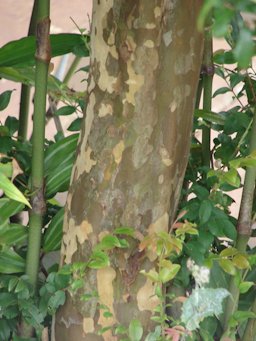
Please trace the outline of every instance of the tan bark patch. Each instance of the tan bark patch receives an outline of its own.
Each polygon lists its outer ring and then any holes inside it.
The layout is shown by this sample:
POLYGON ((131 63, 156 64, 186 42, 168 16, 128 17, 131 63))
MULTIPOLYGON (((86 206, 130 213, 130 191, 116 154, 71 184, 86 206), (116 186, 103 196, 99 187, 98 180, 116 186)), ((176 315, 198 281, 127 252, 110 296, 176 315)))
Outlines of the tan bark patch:
POLYGON ((163 231, 168 231, 169 216, 167 212, 164 213, 164 214, 153 223, 149 225, 148 231, 149 235, 163 231))
POLYGON ((99 109, 99 111, 98 116, 100 117, 104 117, 108 115, 112 115, 113 113, 113 109, 111 105, 109 104, 104 104, 102 103, 99 109))
POLYGON ((151 40, 146 40, 143 45, 146 47, 150 48, 154 48, 154 46, 155 46, 153 41, 151 40))
POLYGON ((168 152, 166 148, 165 147, 161 147, 160 149, 160 153, 162 161, 167 167, 171 165, 172 165, 173 161, 172 161, 168 152))
MULTIPOLYGON (((77 169, 76 173, 76 177, 79 178, 79 176, 83 173, 85 168, 85 164, 84 151, 86 150, 87 142, 94 116, 94 107, 96 102, 95 95, 91 93, 88 104, 86 118, 85 130, 83 130, 80 136, 80 138, 82 141, 80 148, 81 152, 82 153, 78 155, 76 162, 76 169, 77 169)), ((72 173, 72 177, 73 179, 73 175, 72 173)))
POLYGON ((137 297, 138 307, 140 311, 146 310, 153 311, 153 310, 160 302, 156 295, 155 294, 155 289, 153 283, 148 279, 147 279, 144 286, 142 286, 139 290, 137 294, 137 297))
POLYGON ((155 18, 157 18, 161 16, 162 11, 160 7, 155 7, 154 12, 155 18))
POLYGON ((85 153, 84 158, 85 156, 84 163, 85 161, 84 168, 87 173, 89 173, 92 167, 98 163, 95 160, 91 159, 91 155, 92 151, 91 147, 88 147, 85 153))
POLYGON ((122 158, 122 154, 125 148, 124 142, 123 140, 119 142, 113 149, 113 155, 116 163, 119 164, 121 162, 122 158))
POLYGON ((139 74, 135 72, 134 67, 135 54, 135 50, 137 47, 132 37, 128 37, 126 43, 129 49, 130 55, 129 61, 128 59, 127 62, 127 67, 128 79, 126 82, 129 86, 129 90, 127 94, 126 95, 126 101, 127 101, 132 104, 135 105, 135 95, 140 89, 143 86, 144 82, 144 75, 139 74))
POLYGON ((93 318, 84 318, 83 321, 83 330, 85 334, 89 333, 93 333, 95 329, 94 325, 94 321, 93 318))
POLYGON ((91 224, 87 221, 83 221, 80 227, 80 232, 78 234, 78 240, 81 245, 85 240, 89 240, 88 239, 89 234, 93 232, 93 229, 91 224))
POLYGON ((68 223, 68 228, 66 232, 63 237, 64 248, 65 252, 65 263, 67 264, 71 263, 73 254, 77 251, 78 247, 78 245, 77 240, 80 244, 84 243, 84 241, 88 239, 88 234, 92 232, 92 228, 91 223, 90 225, 88 221, 84 221, 79 227, 79 225, 75 225, 75 221, 71 218, 68 223))
POLYGON ((105 267, 107 268, 99 269, 97 272, 97 278, 98 292, 100 300, 100 302, 108 307, 110 312, 114 315, 114 316, 106 318, 103 314, 104 312, 101 308, 100 312, 100 315, 98 323, 102 326, 104 327, 113 325, 116 322, 114 314, 113 301, 114 303, 114 294, 113 283, 112 283, 116 276, 116 273, 114 269, 110 267, 105 267))
POLYGON ((145 25, 146 29, 152 29, 156 28, 156 24, 154 23, 146 23, 146 27, 145 25))
MULTIPOLYGON (((94 15, 93 20, 92 32, 98 32, 94 34, 96 35, 97 39, 94 39, 94 43, 91 50, 91 60, 96 61, 99 67, 99 73, 98 86, 102 91, 106 91, 113 94, 113 86, 116 81, 116 77, 109 75, 106 68, 106 64, 108 53, 106 53, 106 46, 109 52, 114 56, 116 48, 114 44, 113 46, 107 45, 107 47, 102 33, 107 25, 107 17, 106 19, 107 14, 112 7, 114 2, 113 0, 108 0, 110 1, 104 1, 97 4, 95 1, 95 12, 97 12, 97 15, 94 15)), ((110 42, 114 40, 114 30, 111 34, 110 42)))

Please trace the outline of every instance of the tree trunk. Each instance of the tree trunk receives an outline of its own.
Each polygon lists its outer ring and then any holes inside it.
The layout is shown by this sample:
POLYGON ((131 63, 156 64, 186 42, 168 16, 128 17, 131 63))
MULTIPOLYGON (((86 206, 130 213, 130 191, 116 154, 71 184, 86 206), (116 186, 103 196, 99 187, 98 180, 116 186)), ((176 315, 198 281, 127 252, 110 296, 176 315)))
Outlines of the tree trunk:
MULTIPOLYGON (((201 0, 94 0, 91 39, 91 62, 86 114, 79 142, 76 162, 73 170, 72 179, 67 201, 62 249, 62 264, 87 260, 93 247, 106 234, 121 226, 131 226, 145 236, 156 231, 167 230, 176 210, 188 158, 194 105, 202 54, 202 36, 196 30, 196 20, 201 4, 201 0)), ((154 285, 139 272, 143 269, 148 271, 155 266, 155 259, 139 252, 137 243, 132 243, 129 249, 123 249, 113 253, 111 265, 104 269, 88 271, 84 279, 84 288, 75 295, 69 296, 66 303, 56 314, 55 336, 56 341, 85 340, 118 340, 110 330, 102 335, 97 334, 100 328, 121 325, 128 326, 132 319, 139 319, 144 329, 144 335, 153 328, 152 311, 158 302, 154 295, 154 285), (97 288, 99 299, 86 302, 80 300, 80 294, 91 292, 97 288), (106 318, 97 307, 98 301, 108 307, 113 316, 106 318)))

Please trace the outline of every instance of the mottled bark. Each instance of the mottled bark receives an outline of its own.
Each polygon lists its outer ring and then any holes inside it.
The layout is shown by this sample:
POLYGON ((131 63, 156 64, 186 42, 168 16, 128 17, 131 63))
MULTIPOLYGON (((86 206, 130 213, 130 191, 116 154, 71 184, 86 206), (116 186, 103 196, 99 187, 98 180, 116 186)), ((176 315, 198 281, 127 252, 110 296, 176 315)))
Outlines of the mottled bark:
MULTIPOLYGON (((72 180, 67 201, 62 250, 62 264, 88 259, 93 246, 105 235, 117 227, 124 226, 133 227, 145 235, 158 231, 168 229, 169 221, 175 213, 188 157, 195 97, 201 63, 202 37, 196 30, 196 20, 201 2, 200 0, 129 0, 95 0, 93 9, 90 80, 88 90, 88 102, 85 119, 79 142, 77 159, 73 171, 72 180)), ((152 311, 158 302, 152 295, 154 291, 153 284, 138 272, 142 269, 148 270, 154 266, 155 259, 146 254, 142 256, 137 249, 135 242, 131 249, 114 253, 114 260, 109 268, 87 272, 83 292, 91 291, 97 288, 101 302, 109 307, 114 317, 105 318, 102 311, 98 310, 96 301, 84 303, 79 298, 79 294, 69 298, 66 304, 59 311, 56 317, 56 341, 85 340, 118 340, 110 331, 100 336, 96 334, 99 328, 122 324, 127 326, 133 318, 140 319, 146 333, 153 327, 151 319, 152 311)))

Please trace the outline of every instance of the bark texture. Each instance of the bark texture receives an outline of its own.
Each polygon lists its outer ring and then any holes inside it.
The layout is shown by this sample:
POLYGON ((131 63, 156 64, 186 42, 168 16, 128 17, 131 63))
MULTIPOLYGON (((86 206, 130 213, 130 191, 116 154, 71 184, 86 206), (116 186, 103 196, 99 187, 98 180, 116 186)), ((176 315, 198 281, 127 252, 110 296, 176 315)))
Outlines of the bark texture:
MULTIPOLYGON (((196 20, 201 4, 201 0, 94 0, 91 43, 91 63, 86 116, 79 141, 77 157, 72 176, 72 180, 67 201, 62 249, 62 264, 88 259, 94 245, 104 236, 120 226, 127 226, 135 228, 144 236, 157 231, 168 230, 169 223, 175 213, 188 157, 195 96, 200 70, 202 50, 202 37, 196 30, 196 20)), ((85 340, 89 341, 102 340, 119 340, 110 331, 98 336, 97 331, 104 326, 128 325, 132 318, 140 319, 146 334, 153 326, 151 319, 152 311, 157 304, 152 283, 139 273, 140 269, 150 270, 155 264, 155 259, 148 254, 143 255, 138 251, 137 244, 133 243, 129 250, 114 252, 111 266, 100 270, 87 272, 84 281, 84 287, 78 295, 70 296, 56 316, 56 341, 85 340), (93 300, 86 303, 80 300, 79 294, 90 291, 97 289, 101 303, 107 305, 113 317, 104 317, 103 312, 97 308, 97 301, 93 300)))

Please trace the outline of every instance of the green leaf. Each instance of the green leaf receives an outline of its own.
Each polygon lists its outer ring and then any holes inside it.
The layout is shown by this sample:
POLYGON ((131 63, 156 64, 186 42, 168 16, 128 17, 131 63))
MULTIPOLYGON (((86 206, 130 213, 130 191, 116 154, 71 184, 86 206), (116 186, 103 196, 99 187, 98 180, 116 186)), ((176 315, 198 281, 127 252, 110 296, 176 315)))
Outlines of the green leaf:
POLYGON ((199 211, 199 215, 200 223, 202 224, 206 223, 209 219, 211 215, 213 206, 210 200, 204 200, 203 202, 202 200, 199 211))
POLYGON ((236 274, 236 270, 234 265, 232 261, 228 259, 220 259, 219 262, 219 264, 223 270, 227 273, 231 275, 235 275, 236 274))
POLYGON ((8 293, 2 292, 4 293, 0 293, 0 299, 1 305, 1 309, 11 306, 16 304, 17 302, 16 296, 12 293, 8 293))
POLYGON ((115 329, 115 335, 122 335, 127 333, 127 329, 126 327, 122 325, 118 325, 115 329))
POLYGON ((171 267, 165 267, 160 270, 159 275, 159 279, 163 284, 173 279, 179 271, 181 266, 178 264, 171 264, 171 267))
POLYGON ((144 271, 146 270, 142 270, 139 272, 148 278, 153 282, 158 282, 159 280, 159 275, 156 271, 155 269, 152 269, 148 272, 144 271))
POLYGON ((57 142, 50 145, 47 149, 45 153, 44 168, 45 166, 45 174, 48 175, 53 172, 54 174, 56 169, 59 165, 64 164, 67 162, 73 163, 77 144, 79 134, 74 134, 72 135, 67 137, 57 142))
POLYGON ((215 97, 221 94, 224 94, 231 91, 231 89, 227 87, 220 87, 222 88, 218 88, 214 93, 212 97, 214 98, 215 97))
POLYGON ((8 162, 6 163, 0 163, 0 172, 3 173, 6 177, 11 178, 13 173, 13 171, 12 162, 8 162))
MULTIPOLYGON (((229 281, 229 277, 226 272, 224 272, 222 268, 220 266, 218 261, 216 260, 214 260, 211 268, 210 277, 209 287, 216 288, 224 288, 228 289, 229 281)), ((215 257, 215 255, 212 256, 215 257)))
POLYGON ((233 260, 233 264, 239 269, 248 269, 250 266, 249 262, 246 256, 241 254, 238 254, 234 256, 233 260))
MULTIPOLYGON (((16 330, 16 320, 7 320, 3 318, 1 318, 0 321, 0 340, 4 340, 2 341, 9 340, 10 338, 10 334, 16 330)), ((14 338, 13 341, 15 341, 14 338)))
POLYGON ((234 9, 230 6, 217 6, 214 10, 214 19, 212 28, 213 32, 213 35, 217 37, 223 37, 227 35, 231 21, 234 16, 234 9))
POLYGON ((50 310, 51 314, 55 313, 58 307, 64 304, 66 299, 66 296, 64 291, 60 290, 58 290, 51 296, 48 302, 48 306, 50 310))
POLYGON ((134 319, 130 322, 128 330, 131 341, 140 341, 142 339, 143 333, 143 329, 139 320, 136 320, 134 319))
POLYGON ((8 90, 4 92, 0 95, 0 111, 3 111, 8 105, 10 101, 11 95, 13 91, 14 90, 8 90))
POLYGON ((101 241, 96 247, 97 251, 98 249, 105 250, 110 250, 116 247, 118 247, 119 248, 123 246, 120 243, 119 239, 115 236, 109 235, 107 235, 103 237, 101 241))
POLYGON ((233 51, 229 50, 230 51, 218 51, 214 53, 214 57, 213 59, 214 63, 222 65, 223 64, 232 64, 236 63, 236 60, 234 56, 233 51))
POLYGON ((17 130, 18 132, 19 125, 19 121, 16 117, 8 116, 6 119, 5 124, 6 128, 7 126, 9 130, 9 134, 12 136, 17 130))
MULTIPOLYGON (((36 39, 35 36, 29 36, 18 40, 12 41, 0 48, 0 66, 27 65, 36 63, 35 62, 36 39)), ((84 56, 88 56, 89 52, 85 45, 83 38, 80 34, 50 34, 51 51, 52 57, 58 56, 72 52, 76 52, 79 47, 79 53, 83 53, 84 56)))
POLYGON ((181 321, 185 324, 186 328, 191 331, 198 329, 200 322, 204 320, 207 316, 219 316, 222 312, 222 301, 230 294, 226 289, 220 288, 216 289, 204 288, 197 288, 192 291, 192 293, 187 299, 184 303, 182 309, 181 321))
POLYGON ((223 175, 222 181, 225 182, 229 183, 228 184, 237 188, 239 187, 241 182, 240 183, 240 178, 239 174, 236 169, 231 168, 228 172, 224 172, 223 175))
POLYGON ((63 164, 56 168, 55 173, 51 173, 47 178, 46 183, 46 192, 45 190, 46 197, 50 198, 50 197, 54 196, 57 192, 63 192, 67 190, 69 186, 71 174, 73 166, 71 162, 66 162, 68 163, 63 164))
POLYGON ((156 326, 154 332, 149 333, 146 338, 145 341, 155 341, 159 339, 162 333, 162 331, 161 326, 157 325, 159 326, 156 326))
POLYGON ((0 244, 3 245, 8 245, 12 246, 23 243, 27 240, 28 234, 27 228, 25 226, 17 224, 7 224, 7 225, 0 229, 0 244))
POLYGON ((77 279, 72 280, 71 285, 71 290, 73 291, 77 291, 79 289, 83 288, 84 284, 84 280, 79 278, 77 279))
POLYGON ((238 252, 238 250, 236 248, 232 247, 228 247, 226 248, 220 252, 220 257, 228 257, 236 255, 238 252))
POLYGON ((100 269, 109 266, 110 262, 109 263, 109 258, 106 253, 97 250, 92 253, 88 266, 89 267, 93 269, 100 269))
POLYGON ((65 116, 73 114, 76 110, 77 109, 73 106, 66 106, 59 108, 55 113, 55 115, 60 116, 65 116))
POLYGON ((249 281, 245 281, 239 284, 239 289, 240 293, 244 294, 245 293, 254 285, 254 282, 249 281))
POLYGON ((197 22, 197 26, 199 30, 199 31, 203 31, 205 23, 206 20, 213 7, 215 6, 218 0, 209 0, 204 2, 199 14, 197 22))
POLYGON ((4 174, 0 172, 0 189, 2 189, 5 193, 6 196, 14 200, 25 204, 29 207, 31 208, 31 206, 27 200, 24 196, 13 184, 4 174))
POLYGON ((10 217, 20 212, 24 209, 24 204, 18 202, 10 199, 8 198, 1 198, 0 201, 0 225, 5 223, 10 217))
POLYGON ((59 250, 61 245, 62 231, 64 215, 64 208, 61 208, 57 213, 52 219, 47 229, 43 239, 43 249, 45 252, 56 251, 54 250, 59 250))
POLYGON ((134 234, 134 229, 129 227, 118 227, 120 228, 116 228, 113 232, 113 233, 118 235, 119 233, 120 235, 133 236, 134 234))
POLYGON ((250 311, 235 311, 232 317, 236 320, 240 322, 240 323, 247 320, 251 318, 254 319, 256 318, 256 314, 254 312, 250 311))
POLYGON ((234 49, 234 54, 237 60, 239 68, 247 68, 251 62, 252 57, 254 54, 254 49, 255 47, 252 35, 248 28, 243 28, 240 30, 240 34, 238 40, 238 41, 234 49))
POLYGON ((75 157, 76 146, 77 144, 78 134, 74 134, 53 144, 49 146, 46 152, 45 161, 46 188, 46 196, 51 197, 58 192, 62 192, 67 190, 70 182, 70 178, 73 165, 75 157))
POLYGON ((0 252, 0 273, 8 274, 24 272, 25 268, 25 260, 14 251, 10 249, 9 250, 5 250, 0 252))
POLYGON ((11 291, 13 291, 17 284, 19 280, 19 277, 15 276, 12 276, 8 284, 8 289, 9 293, 11 291))
POLYGON ((215 123, 220 125, 224 125, 225 121, 225 117, 223 115, 215 113, 216 112, 207 111, 203 109, 196 109, 195 112, 195 117, 200 117, 207 121, 208 121, 211 123, 215 123))
POLYGON ((81 126, 82 118, 78 118, 76 119, 71 123, 67 129, 67 130, 72 132, 79 131, 80 131, 81 126))

